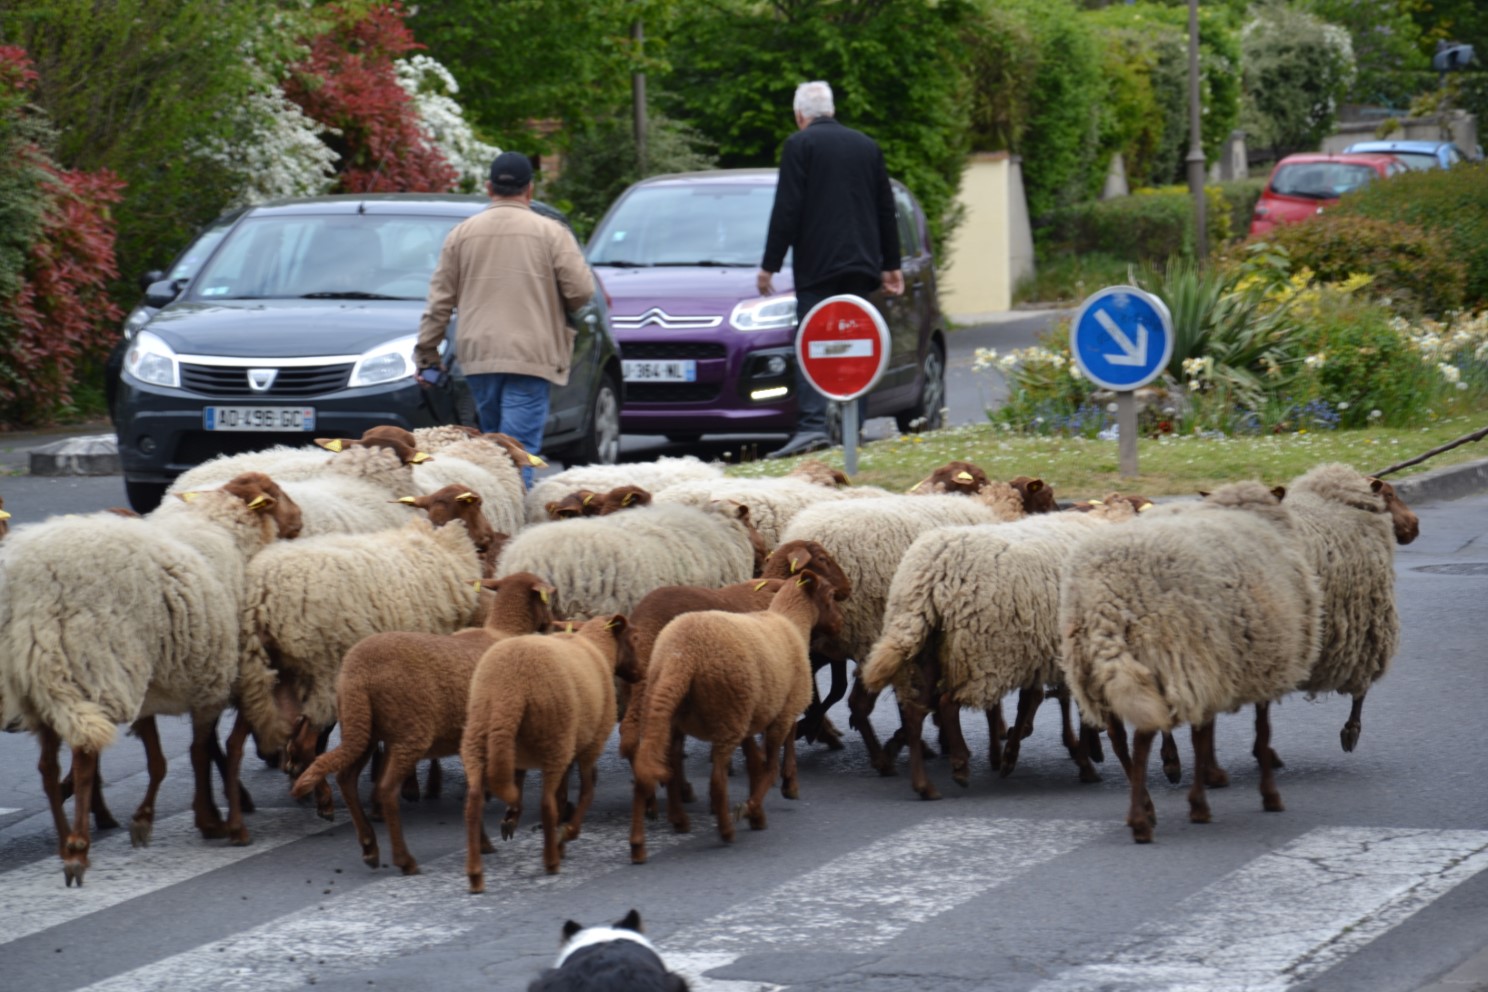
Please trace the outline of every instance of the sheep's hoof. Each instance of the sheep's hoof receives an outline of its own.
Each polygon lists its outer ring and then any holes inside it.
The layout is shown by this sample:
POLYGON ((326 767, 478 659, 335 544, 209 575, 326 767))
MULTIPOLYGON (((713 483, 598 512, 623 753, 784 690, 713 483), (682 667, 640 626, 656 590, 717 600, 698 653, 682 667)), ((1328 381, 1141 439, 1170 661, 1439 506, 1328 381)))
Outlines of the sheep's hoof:
POLYGON ((365 865, 373 870, 381 868, 380 859, 380 853, 375 849, 368 852, 364 852, 362 859, 365 865))
POLYGON ((924 788, 917 791, 921 799, 927 801, 934 801, 939 800, 943 797, 933 785, 929 785, 924 788))
POLYGON ((471 894, 480 894, 484 892, 484 883, 482 874, 468 874, 469 884, 469 890, 471 894))
POLYGON ((1079 779, 1081 783, 1088 784, 1098 783, 1103 780, 1101 775, 1092 767, 1087 766, 1080 768, 1079 779))
MULTIPOLYGON (((1358 741, 1361 730, 1361 723, 1349 720, 1343 727, 1340 733, 1340 739, 1342 747, 1345 752, 1352 752, 1358 741)), ((1273 763, 1275 767, 1279 767, 1273 763)))
POLYGON ((1190 810, 1189 819, 1191 823, 1200 824, 1205 824, 1211 822, 1212 818, 1210 808, 1206 804, 1197 806, 1191 806, 1190 810))
POLYGON ((409 876, 421 874, 420 868, 414 860, 410 859, 407 863, 401 866, 401 873, 405 876, 409 876))
POLYGON ((199 831, 204 839, 212 840, 226 838, 227 832, 225 825, 221 823, 214 824, 208 824, 199 826, 199 831))
POLYGON ((64 862, 64 872, 66 887, 70 888, 75 883, 80 889, 83 885, 87 864, 75 861, 64 862))
POLYGON ((500 825, 500 834, 503 841, 510 841, 515 836, 517 824, 516 819, 503 819, 500 825))
POLYGON ((1152 842, 1153 838, 1153 830, 1150 824, 1136 826, 1135 824, 1132 828, 1132 834, 1134 843, 1141 844, 1148 844, 1152 842))
POLYGON ((695 791, 690 783, 684 781, 680 786, 679 796, 682 802, 687 803, 691 803, 696 801, 696 796, 695 791))
POLYGON ((545 862, 544 869, 545 867, 545 873, 549 875, 555 875, 559 873, 560 867, 560 863, 556 862, 550 864, 545 862))
POLYGON ((1169 783, 1174 784, 1180 783, 1181 779, 1181 764, 1175 763, 1165 763, 1163 766, 1163 773, 1169 783))
POLYGON ((690 832, 690 820, 685 814, 678 819, 670 822, 674 833, 684 834, 690 832))
POLYGON ((572 823, 564 824, 562 837, 565 842, 575 840, 580 836, 580 829, 572 823))
MULTIPOLYGON (((1277 753, 1273 750, 1268 749, 1271 765, 1273 769, 1280 769, 1285 767, 1284 763, 1277 753)), ((1355 741, 1357 741, 1357 734, 1355 737, 1355 741)))
POLYGON ((1268 812, 1281 812, 1286 810, 1279 794, 1272 794, 1274 795, 1263 796, 1263 809, 1268 812))
POLYGON ((799 798, 799 789, 797 783, 793 782, 782 785, 781 792, 782 797, 789 800, 795 800, 799 798))
POLYGON ((137 818, 130 824, 130 835, 132 848, 148 847, 152 838, 153 824, 152 820, 137 818))
POLYGON ((98 830, 115 829, 121 826, 108 810, 99 811, 95 810, 94 818, 95 826, 98 830))
POLYGON ((1228 787, 1230 783, 1229 777, 1226 770, 1217 766, 1212 766, 1205 772, 1205 788, 1216 789, 1228 787))
POLYGON ((494 853, 495 849, 488 836, 483 833, 480 839, 480 849, 482 854, 489 854, 494 853))
POLYGON ((631 843, 631 860, 633 864, 645 864, 647 860, 647 852, 644 844, 639 844, 631 843))
POLYGON ((959 767, 953 766, 951 773, 952 778, 955 783, 964 788, 969 787, 969 769, 963 765, 959 767))
POLYGON ((229 845, 241 847, 250 845, 251 839, 246 828, 240 827, 228 832, 229 845))
POLYGON ((1006 778, 1010 776, 1015 769, 1017 761, 1016 757, 1005 757, 998 769, 999 778, 1006 778))

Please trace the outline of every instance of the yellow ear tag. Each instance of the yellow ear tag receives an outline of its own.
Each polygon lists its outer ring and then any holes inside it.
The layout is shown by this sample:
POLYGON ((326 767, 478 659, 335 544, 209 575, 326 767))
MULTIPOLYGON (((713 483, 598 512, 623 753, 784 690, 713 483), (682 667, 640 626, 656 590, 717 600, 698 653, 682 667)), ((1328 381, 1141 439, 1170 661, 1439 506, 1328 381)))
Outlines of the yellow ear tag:
POLYGON ((528 455, 529 463, 532 467, 546 467, 546 462, 537 456, 529 453, 528 455))
POLYGON ((566 632, 570 634, 574 632, 574 625, 571 621, 566 624, 566 632))
POLYGON ((1089 500, 1088 503, 1092 506, 1099 506, 1104 505, 1103 500, 1089 500))
POLYGON ((8 511, 0 510, 0 520, 6 520, 10 519, 12 515, 8 511))
POLYGON ((549 598, 546 589, 540 589, 538 590, 541 601, 545 604, 549 603, 549 598))
POLYGON ((407 505, 416 505, 416 497, 406 496, 398 499, 395 502, 407 505))
POLYGON ((181 500, 188 503, 196 499, 201 494, 194 491, 188 491, 176 494, 181 500))
POLYGON ((1030 493, 1037 492, 1043 488, 1042 482, 1038 480, 1034 480, 1028 484, 1028 490, 1030 493))
POLYGON ((790 563, 790 567, 789 574, 795 574, 799 567, 797 559, 793 557, 789 559, 790 563))
POLYGON ((1148 502, 1143 504, 1138 508, 1137 512, 1141 513, 1146 511, 1150 509, 1155 504, 1148 502))
POLYGON ((595 496, 591 493, 591 494, 585 496, 582 501, 582 505, 587 506, 591 503, 595 496))
POLYGON ((320 444, 325 449, 334 452, 341 452, 344 448, 344 443, 342 439, 337 438, 326 441, 320 444))
POLYGON ((623 497, 621 506, 628 506, 635 500, 635 495, 632 493, 623 497))
POLYGON ((247 504, 248 509, 256 510, 270 504, 270 502, 267 496, 260 494, 247 504))
POLYGON ((430 460, 431 456, 424 452, 420 451, 415 453, 413 457, 409 460, 411 464, 420 464, 428 460, 430 460))
POLYGON ((962 471, 955 476, 956 481, 964 483, 969 483, 974 481, 974 477, 968 472, 962 471))
POLYGON ((612 619, 605 624, 604 630, 612 630, 617 626, 616 622, 612 619))
POLYGON ((476 501, 478 497, 473 493, 468 491, 461 494, 456 497, 457 501, 464 503, 471 503, 476 501))
POLYGON ((754 587, 754 591, 760 591, 768 585, 768 580, 763 580, 754 587))
POLYGON ((471 583, 473 588, 478 591, 482 588, 481 580, 475 580, 471 583))
POLYGON ((804 575, 797 579, 796 586, 803 586, 807 583, 804 575))

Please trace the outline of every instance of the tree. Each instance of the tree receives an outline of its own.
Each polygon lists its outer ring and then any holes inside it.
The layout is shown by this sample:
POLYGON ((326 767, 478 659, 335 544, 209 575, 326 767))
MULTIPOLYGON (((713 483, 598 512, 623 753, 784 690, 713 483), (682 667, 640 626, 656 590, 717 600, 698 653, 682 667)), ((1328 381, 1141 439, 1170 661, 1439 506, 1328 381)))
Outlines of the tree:
POLYGON ((1355 69, 1350 36, 1340 27, 1325 23, 1312 15, 1271 1, 1255 7, 1255 16, 1242 31, 1244 62, 1244 96, 1242 124, 1256 147, 1269 147, 1278 159, 1292 151, 1317 149, 1336 122, 1338 104, 1352 85, 1355 69))
POLYGON ((1430 69, 1420 26, 1412 17, 1411 10, 1418 5, 1412 0, 1302 0, 1298 7, 1324 21, 1341 27, 1349 33, 1356 64, 1357 73, 1348 94, 1349 102, 1404 107, 1412 94, 1399 92, 1398 74, 1403 71, 1415 72, 1430 69))

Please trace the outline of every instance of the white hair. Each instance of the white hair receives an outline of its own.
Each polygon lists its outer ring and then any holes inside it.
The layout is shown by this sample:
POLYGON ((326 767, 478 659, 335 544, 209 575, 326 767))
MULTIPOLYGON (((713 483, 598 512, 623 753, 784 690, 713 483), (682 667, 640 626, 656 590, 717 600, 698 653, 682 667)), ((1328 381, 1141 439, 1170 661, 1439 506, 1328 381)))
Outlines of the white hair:
POLYGON ((828 83, 819 80, 801 83, 796 90, 794 98, 794 111, 808 120, 820 117, 834 117, 834 107, 832 90, 828 83))

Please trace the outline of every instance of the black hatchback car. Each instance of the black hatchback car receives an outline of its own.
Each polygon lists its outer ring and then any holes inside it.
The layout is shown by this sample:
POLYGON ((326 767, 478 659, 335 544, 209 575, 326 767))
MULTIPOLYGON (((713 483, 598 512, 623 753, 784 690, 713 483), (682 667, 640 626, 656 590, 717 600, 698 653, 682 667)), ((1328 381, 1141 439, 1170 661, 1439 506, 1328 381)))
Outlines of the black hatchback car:
MULTIPOLYGON (((430 279, 446 235, 456 224, 486 207, 486 197, 451 194, 360 194, 277 201, 229 212, 202 232, 166 273, 153 273, 143 303, 129 315, 111 365, 109 400, 129 502, 141 513, 154 507, 175 475, 214 456, 325 437, 356 437, 375 425, 418 427, 453 422, 475 424, 474 407, 453 355, 457 321, 452 319, 444 344, 454 388, 444 392, 427 390, 415 380, 412 353, 430 279)), ((570 382, 553 390, 543 452, 566 462, 613 462, 618 455, 623 381, 602 290, 571 319, 577 335, 570 382)), ((560 212, 536 202, 533 209, 566 223, 560 212)))

